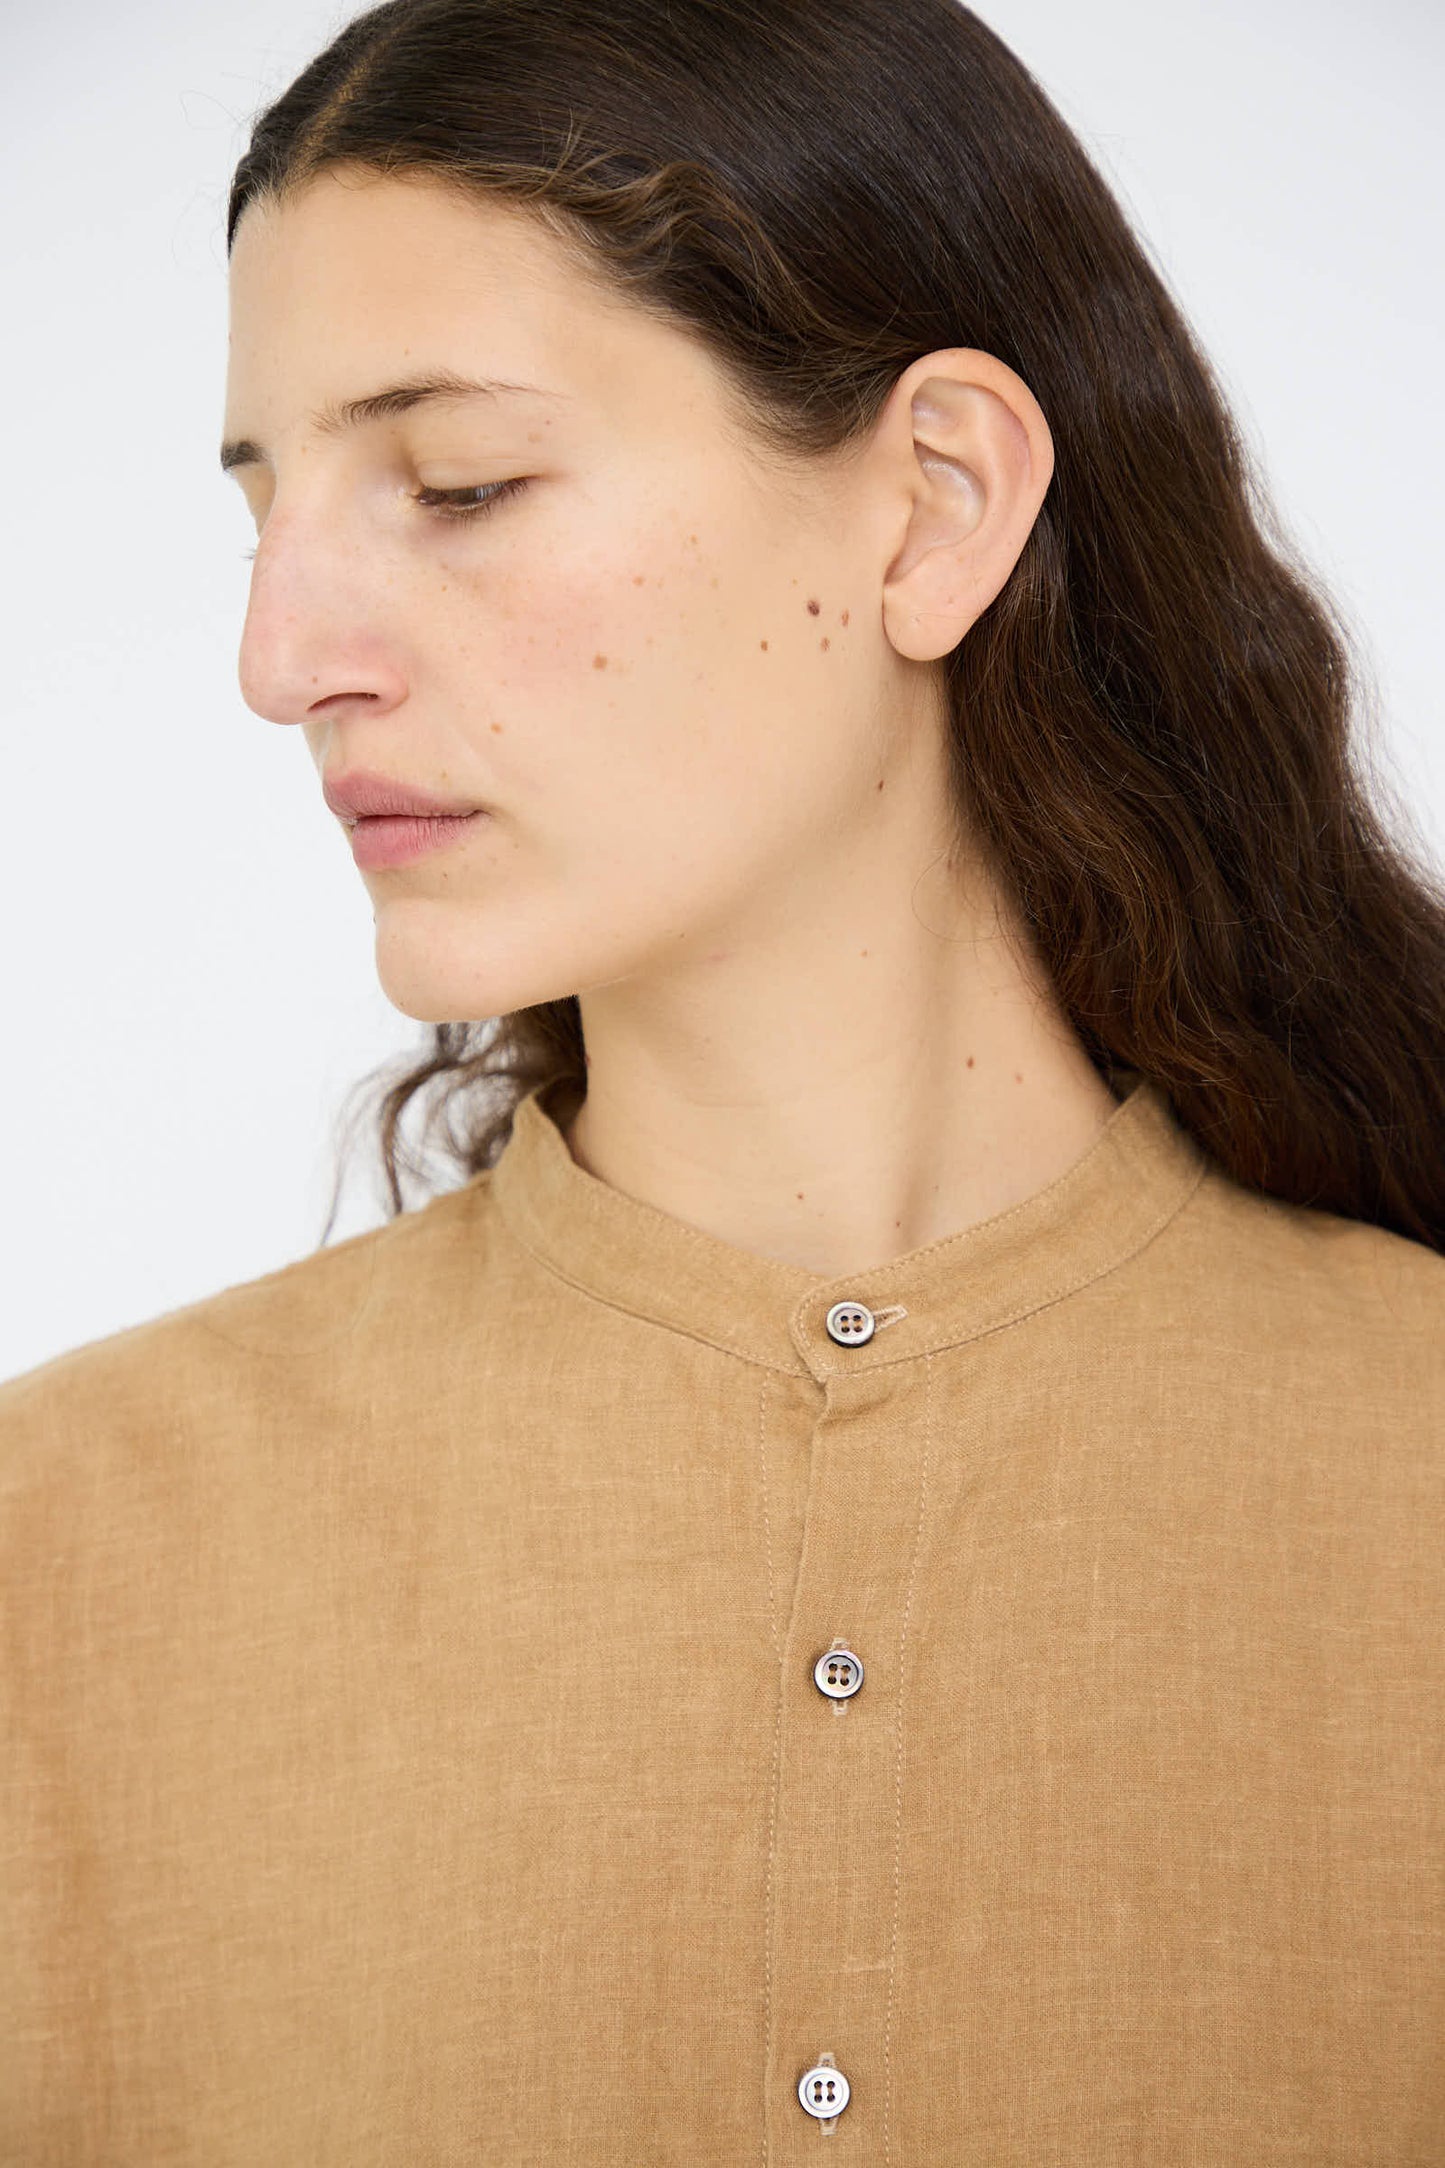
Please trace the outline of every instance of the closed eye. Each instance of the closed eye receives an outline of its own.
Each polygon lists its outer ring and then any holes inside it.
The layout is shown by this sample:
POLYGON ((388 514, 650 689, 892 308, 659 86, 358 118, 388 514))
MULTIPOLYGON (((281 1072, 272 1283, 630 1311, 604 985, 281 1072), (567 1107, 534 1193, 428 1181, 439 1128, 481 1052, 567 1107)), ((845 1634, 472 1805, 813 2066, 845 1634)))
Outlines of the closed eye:
POLYGON ((475 518, 488 511, 502 499, 525 488, 528 477, 520 477, 504 482, 443 491, 425 488, 415 493, 414 501, 427 507, 436 509, 442 518, 465 519, 475 518))
MULTIPOLYGON (((413 501, 434 512, 441 519, 449 521, 475 520, 488 513, 502 500, 518 493, 526 486, 529 477, 519 477, 500 483, 473 485, 452 490, 422 489, 413 494, 413 501)), ((241 552, 244 561, 254 560, 256 549, 241 552)))

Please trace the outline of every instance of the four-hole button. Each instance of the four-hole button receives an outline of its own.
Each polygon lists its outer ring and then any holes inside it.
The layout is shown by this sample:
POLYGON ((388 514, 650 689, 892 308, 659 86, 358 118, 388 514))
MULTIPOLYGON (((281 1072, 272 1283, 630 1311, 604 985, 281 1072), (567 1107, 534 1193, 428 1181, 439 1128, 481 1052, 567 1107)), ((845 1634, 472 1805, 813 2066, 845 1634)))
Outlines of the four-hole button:
POLYGON ((847 2076, 830 2061, 821 2061, 805 2072, 799 2082, 798 2097, 805 2111, 820 2121, 828 2121, 840 2114, 848 2102, 851 2090, 847 2076))
POLYGON ((857 1693, 863 1682, 864 1672, 861 1660, 850 1650, 844 1647, 833 1647, 818 1658, 813 1671, 814 1682, 821 1693, 835 1701, 844 1701, 857 1693))
POLYGON ((825 1329, 836 1343, 847 1346, 861 1345, 870 1340, 875 1332, 875 1316, 868 1307, 856 1301, 845 1299, 832 1305, 825 1315, 825 1329))

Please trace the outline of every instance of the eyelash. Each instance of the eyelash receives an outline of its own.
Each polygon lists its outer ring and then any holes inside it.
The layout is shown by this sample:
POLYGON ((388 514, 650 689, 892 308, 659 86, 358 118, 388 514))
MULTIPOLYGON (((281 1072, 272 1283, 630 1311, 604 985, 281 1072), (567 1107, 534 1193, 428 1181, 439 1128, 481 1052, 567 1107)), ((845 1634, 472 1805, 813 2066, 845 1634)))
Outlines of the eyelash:
MULTIPOLYGON (((470 521, 483 517, 501 501, 521 491, 526 485, 527 477, 519 477, 501 483, 476 485, 454 490, 440 490, 425 488, 413 494, 413 501, 436 513, 439 518, 450 521, 470 521), (454 500, 472 498, 478 500, 467 504, 459 504, 454 500)), ((257 552, 253 549, 241 553, 244 560, 253 560, 257 552)))
POLYGON ((438 512, 443 519, 475 519, 490 511, 500 500, 522 490, 528 478, 522 477, 499 483, 476 485, 469 488, 446 491, 424 489, 414 494, 414 501, 429 508, 449 507, 438 512), (460 506, 453 500, 477 496, 479 492, 485 492, 480 501, 460 506))

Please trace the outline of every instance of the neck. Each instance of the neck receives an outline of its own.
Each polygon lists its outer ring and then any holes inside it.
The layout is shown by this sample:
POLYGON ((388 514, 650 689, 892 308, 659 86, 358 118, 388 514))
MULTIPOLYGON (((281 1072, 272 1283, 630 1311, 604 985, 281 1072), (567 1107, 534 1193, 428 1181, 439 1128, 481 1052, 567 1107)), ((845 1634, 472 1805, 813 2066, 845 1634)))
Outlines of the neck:
POLYGON ((992 899, 972 910, 964 893, 918 884, 911 911, 826 913, 814 925, 792 915, 787 934, 758 949, 741 940, 671 970, 666 982, 623 980, 581 997, 588 1081, 549 1106, 577 1163, 602 1181, 736 1246, 828 1277, 865 1270, 1007 1210, 1057 1178, 1083 1156, 1119 1103, 1050 999, 1021 937, 992 899))

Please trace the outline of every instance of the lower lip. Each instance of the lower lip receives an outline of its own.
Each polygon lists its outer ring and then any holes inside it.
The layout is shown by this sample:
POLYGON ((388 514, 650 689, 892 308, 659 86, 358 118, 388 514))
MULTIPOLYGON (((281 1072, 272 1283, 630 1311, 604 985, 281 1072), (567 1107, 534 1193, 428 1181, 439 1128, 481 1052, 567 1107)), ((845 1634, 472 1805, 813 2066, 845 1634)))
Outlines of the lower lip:
POLYGON ((355 863, 367 869, 382 869, 406 864, 452 843, 486 817, 482 812, 467 815, 439 817, 390 816, 369 817, 357 820, 348 831, 355 863))

